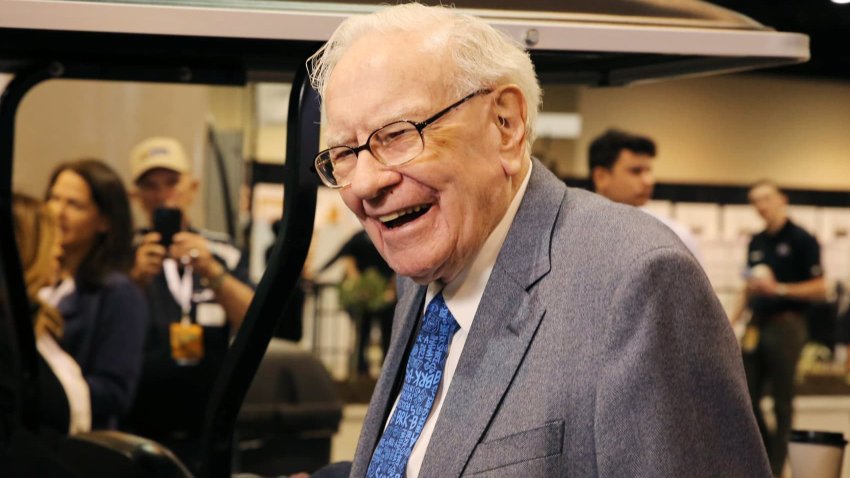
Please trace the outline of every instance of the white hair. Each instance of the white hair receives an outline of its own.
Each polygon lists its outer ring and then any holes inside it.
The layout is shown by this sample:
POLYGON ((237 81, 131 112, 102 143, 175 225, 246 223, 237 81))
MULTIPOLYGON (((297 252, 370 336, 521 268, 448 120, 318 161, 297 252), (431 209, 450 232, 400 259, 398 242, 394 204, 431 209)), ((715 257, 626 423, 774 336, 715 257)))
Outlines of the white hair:
POLYGON ((456 68, 455 78, 448 79, 455 96, 459 97, 480 89, 496 87, 505 84, 516 84, 524 95, 527 104, 526 121, 526 150, 530 153, 535 136, 534 127, 540 106, 542 94, 530 56, 521 45, 479 18, 459 13, 451 7, 439 6, 428 7, 414 2, 389 7, 368 15, 355 15, 345 20, 321 49, 308 59, 308 69, 313 87, 324 98, 327 81, 336 65, 351 45, 360 38, 369 34, 384 34, 400 32, 421 32, 429 28, 445 40, 444 46, 449 51, 456 68))

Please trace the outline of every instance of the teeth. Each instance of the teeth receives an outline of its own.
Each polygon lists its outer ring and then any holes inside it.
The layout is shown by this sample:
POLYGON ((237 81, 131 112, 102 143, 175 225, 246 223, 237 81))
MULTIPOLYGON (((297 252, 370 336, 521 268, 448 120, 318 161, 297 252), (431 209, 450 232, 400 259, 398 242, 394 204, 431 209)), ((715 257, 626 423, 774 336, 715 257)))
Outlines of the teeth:
POLYGON ((382 223, 386 223, 390 221, 394 220, 404 215, 414 213, 419 211, 427 207, 423 205, 419 205, 407 209, 401 210, 385 215, 381 216, 378 218, 382 223))

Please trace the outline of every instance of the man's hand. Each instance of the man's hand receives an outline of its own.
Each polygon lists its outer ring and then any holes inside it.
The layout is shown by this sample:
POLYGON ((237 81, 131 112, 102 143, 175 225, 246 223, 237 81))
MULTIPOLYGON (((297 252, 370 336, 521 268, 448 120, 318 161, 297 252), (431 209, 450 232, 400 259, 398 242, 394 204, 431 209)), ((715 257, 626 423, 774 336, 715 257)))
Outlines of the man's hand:
POLYGON ((207 282, 207 286, 215 291, 215 300, 224 308, 227 319, 234 330, 240 326, 249 305, 253 297, 253 290, 248 286, 232 276, 222 263, 215 258, 210 251, 208 241, 200 235, 190 232, 181 232, 174 235, 172 245, 169 250, 169 254, 177 260, 192 266, 207 282))
POLYGON ((746 292, 750 295, 772 297, 777 295, 778 284, 774 274, 770 267, 765 264, 758 264, 751 269, 750 276, 747 280, 746 287, 746 292))
POLYGON ((136 251, 134 264, 130 274, 133 280, 141 287, 146 287, 150 282, 162 269, 162 263, 166 253, 166 249, 160 243, 161 237, 159 233, 155 232, 149 232, 143 236, 141 244, 137 247, 136 251))
POLYGON ((777 289, 778 283, 772 275, 768 277, 764 277, 752 278, 747 281, 747 292, 753 295, 772 297, 777 294, 777 289))
POLYGON ((206 279, 211 280, 225 272, 224 268, 212 255, 209 249, 208 241, 199 234, 184 231, 174 235, 172 244, 169 250, 169 254, 177 260, 183 263, 191 264, 194 269, 206 279))

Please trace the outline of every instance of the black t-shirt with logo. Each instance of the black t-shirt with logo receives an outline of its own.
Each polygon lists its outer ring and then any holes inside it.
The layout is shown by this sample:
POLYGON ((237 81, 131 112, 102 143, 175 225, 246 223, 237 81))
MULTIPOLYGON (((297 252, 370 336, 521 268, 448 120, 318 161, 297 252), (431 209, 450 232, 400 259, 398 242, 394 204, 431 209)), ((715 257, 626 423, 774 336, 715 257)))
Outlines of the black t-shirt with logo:
MULTIPOLYGON (((820 248, 816 238, 789 220, 777 233, 771 235, 766 230, 752 237, 748 249, 748 267, 751 268, 759 264, 764 264, 770 267, 778 283, 796 283, 822 276, 820 261, 820 248)), ((785 311, 799 311, 808 307, 808 302, 788 298, 752 296, 749 304, 754 313, 773 313, 785 311)))

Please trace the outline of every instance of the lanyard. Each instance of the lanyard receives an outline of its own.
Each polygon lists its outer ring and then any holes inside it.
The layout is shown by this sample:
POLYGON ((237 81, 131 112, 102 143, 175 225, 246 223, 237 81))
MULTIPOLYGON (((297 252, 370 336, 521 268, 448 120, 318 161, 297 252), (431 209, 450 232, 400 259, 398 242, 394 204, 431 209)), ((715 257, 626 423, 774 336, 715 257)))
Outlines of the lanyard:
POLYGON ((163 260, 163 270, 169 290, 177 303, 181 307, 182 317, 181 322, 188 322, 191 310, 191 303, 193 288, 193 270, 190 264, 185 266, 182 277, 178 270, 177 262, 171 258, 167 258, 163 260))

